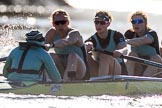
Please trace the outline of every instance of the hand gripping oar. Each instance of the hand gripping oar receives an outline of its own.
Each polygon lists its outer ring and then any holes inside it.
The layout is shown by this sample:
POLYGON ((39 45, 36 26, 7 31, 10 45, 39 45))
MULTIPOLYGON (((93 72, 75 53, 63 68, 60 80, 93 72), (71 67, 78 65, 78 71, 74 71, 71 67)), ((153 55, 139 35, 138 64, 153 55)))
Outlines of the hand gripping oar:
MULTIPOLYGON (((152 61, 140 58, 132 56, 121 55, 120 58, 126 59, 134 61, 147 65, 156 66, 154 67, 162 68, 162 64, 160 63, 159 63, 152 61)), ((93 50, 95 51, 102 52, 102 53, 110 55, 113 55, 113 53, 108 51, 96 49, 93 50)))
POLYGON ((6 61, 7 57, 2 57, 1 59, 0 57, 0 62, 5 61, 6 61))

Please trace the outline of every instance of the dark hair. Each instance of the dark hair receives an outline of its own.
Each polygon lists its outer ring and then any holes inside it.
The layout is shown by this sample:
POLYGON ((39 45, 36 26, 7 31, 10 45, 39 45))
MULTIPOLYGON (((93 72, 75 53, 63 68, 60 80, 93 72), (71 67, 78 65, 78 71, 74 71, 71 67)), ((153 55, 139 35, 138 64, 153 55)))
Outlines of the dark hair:
POLYGON ((97 11, 95 15, 95 17, 99 16, 104 17, 110 19, 107 21, 111 22, 112 20, 113 19, 111 14, 105 11, 97 11))
POLYGON ((42 32, 41 34, 38 30, 35 30, 31 31, 25 34, 27 35, 24 36, 28 37, 26 39, 26 41, 31 41, 29 40, 33 41, 31 40, 41 42, 45 41, 45 37, 44 39, 42 32))

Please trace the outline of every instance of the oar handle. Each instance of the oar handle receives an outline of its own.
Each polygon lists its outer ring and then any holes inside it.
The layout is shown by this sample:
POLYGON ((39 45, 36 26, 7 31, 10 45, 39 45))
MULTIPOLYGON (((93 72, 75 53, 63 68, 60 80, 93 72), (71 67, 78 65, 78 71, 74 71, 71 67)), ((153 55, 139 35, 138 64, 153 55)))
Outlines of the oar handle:
POLYGON ((6 61, 7 57, 2 57, 1 59, 0 57, 0 62, 5 61, 6 61))
POLYGON ((106 51, 106 50, 94 49, 94 51, 102 52, 103 53, 109 55, 113 55, 113 52, 106 51))

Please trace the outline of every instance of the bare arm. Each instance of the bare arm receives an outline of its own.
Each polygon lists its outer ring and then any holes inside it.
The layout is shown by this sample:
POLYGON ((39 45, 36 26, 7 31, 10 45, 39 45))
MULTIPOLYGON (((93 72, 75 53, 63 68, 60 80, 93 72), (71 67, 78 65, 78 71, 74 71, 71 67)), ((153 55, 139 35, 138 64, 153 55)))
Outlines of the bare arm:
POLYGON ((118 44, 117 47, 117 51, 116 49, 113 53, 113 56, 117 58, 118 57, 119 57, 124 54, 125 55, 126 55, 128 50, 127 47, 126 42, 122 42, 118 44))
POLYGON ((83 45, 83 41, 82 37, 78 31, 74 30, 70 32, 69 32, 67 37, 66 38, 55 41, 54 44, 56 48, 62 48, 66 46, 73 45, 79 46, 79 47, 83 45))
POLYGON ((54 28, 52 28, 46 33, 45 38, 45 44, 53 43, 53 40, 55 32, 54 28))
POLYGON ((152 43, 153 42, 153 38, 152 40, 149 36, 146 35, 138 38, 129 39, 127 40, 127 44, 129 44, 135 46, 139 46, 152 43))

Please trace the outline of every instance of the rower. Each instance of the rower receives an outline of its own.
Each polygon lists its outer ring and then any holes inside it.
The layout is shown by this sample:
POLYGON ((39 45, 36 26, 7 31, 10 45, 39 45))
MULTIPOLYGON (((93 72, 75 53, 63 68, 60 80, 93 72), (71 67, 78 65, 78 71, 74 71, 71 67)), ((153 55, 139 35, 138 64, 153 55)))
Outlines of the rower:
POLYGON ((125 38, 124 38, 123 34, 115 30, 109 29, 108 29, 112 21, 112 17, 111 14, 105 11, 97 11, 94 20, 95 27, 97 32, 85 41, 87 52, 91 51, 93 48, 96 49, 108 51, 113 53, 113 55, 108 55, 101 52, 93 51, 92 50, 92 55, 88 55, 88 66, 91 73, 91 76, 99 76, 110 75, 114 75, 127 74, 126 69, 122 72, 123 69, 122 68, 120 64, 120 63, 124 63, 123 59, 119 58, 122 55, 127 51, 125 38))
POLYGON ((69 13, 62 9, 57 9, 52 13, 51 18, 52 26, 46 34, 45 39, 46 37, 45 43, 48 44, 52 44, 53 49, 54 48, 53 52, 50 53, 53 58, 54 62, 55 61, 58 68, 64 81, 68 81, 72 79, 70 77, 69 79, 68 73, 72 71, 75 72, 76 72, 75 78, 73 79, 78 80, 82 80, 85 78, 87 70, 86 63, 85 53, 84 46, 83 38, 82 36, 77 29, 70 27, 70 18, 69 13))
MULTIPOLYGON (((138 12, 133 13, 130 18, 130 21, 133 27, 125 32, 125 36, 127 39, 127 45, 128 43, 131 47, 131 51, 129 52, 129 56, 133 56, 138 57, 149 60, 160 63, 162 63, 162 58, 160 57, 159 44, 158 37, 156 31, 152 30, 149 26, 148 28, 148 19, 146 13, 145 13, 141 11, 136 11, 138 12)), ((140 64, 135 62, 136 61, 127 60, 126 65, 127 65, 128 75, 146 76, 152 76, 158 72, 158 68, 157 67, 149 66, 144 66, 140 64)))

